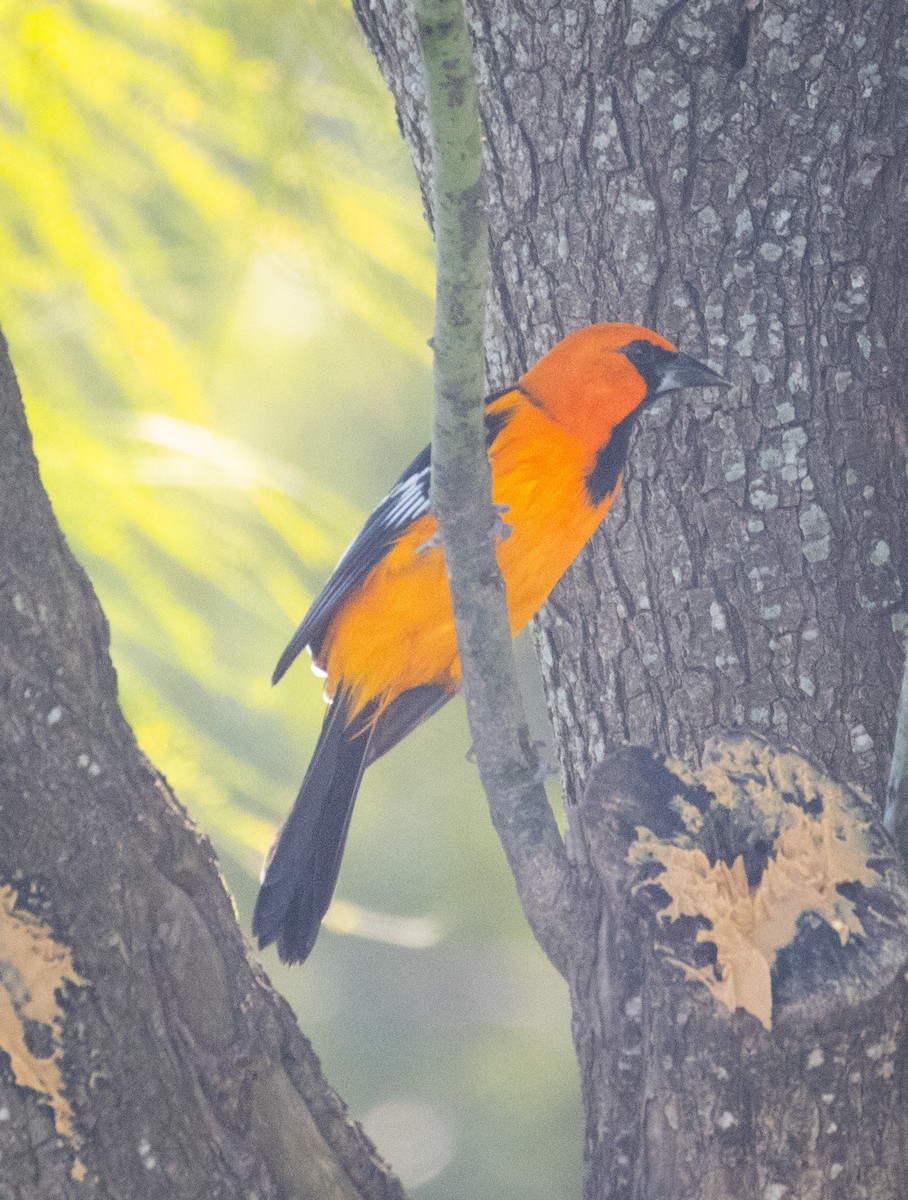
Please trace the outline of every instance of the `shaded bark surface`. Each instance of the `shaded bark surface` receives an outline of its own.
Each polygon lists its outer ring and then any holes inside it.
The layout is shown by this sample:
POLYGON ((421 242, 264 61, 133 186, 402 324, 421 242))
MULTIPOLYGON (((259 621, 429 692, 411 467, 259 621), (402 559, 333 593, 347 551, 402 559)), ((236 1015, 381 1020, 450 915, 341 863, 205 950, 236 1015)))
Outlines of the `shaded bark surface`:
POLYGON ((401 1200, 403 1192, 322 1076, 317 1060, 287 1007, 249 958, 207 840, 192 827, 164 780, 141 754, 117 704, 115 675, 108 657, 108 627, 89 583, 65 544, 40 483, 15 377, 0 337, 0 1037, 0 1197, 33 1200, 74 1196, 132 1198, 323 1197, 401 1200))

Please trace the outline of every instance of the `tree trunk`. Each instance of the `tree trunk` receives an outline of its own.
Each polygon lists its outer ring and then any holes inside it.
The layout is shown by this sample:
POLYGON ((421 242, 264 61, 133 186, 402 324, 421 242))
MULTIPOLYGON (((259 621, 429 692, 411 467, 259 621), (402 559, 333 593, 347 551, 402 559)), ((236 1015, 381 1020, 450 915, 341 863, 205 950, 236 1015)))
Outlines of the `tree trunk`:
POLYGON ((290 1013, 249 958, 207 840, 193 828, 165 782, 142 756, 116 702, 116 679, 108 655, 108 628, 89 583, 65 544, 40 483, 13 371, 0 336, 0 663, 2 667, 0 741, 0 1199, 30 1200, 69 1197, 157 1198, 273 1197, 401 1200, 402 1190, 321 1076, 319 1065, 290 1013))
MULTIPOLYGON (((620 497, 597 536, 554 593, 536 624, 537 643, 560 752, 572 824, 576 823, 591 771, 616 741, 640 742, 696 764, 710 735, 738 728, 794 744, 838 780, 858 783, 879 802, 884 794, 903 656, 904 592, 908 577, 908 435, 903 381, 908 373, 908 137, 908 3, 852 1, 584 0, 537 6, 486 0, 468 4, 486 136, 493 283, 487 336, 491 387, 507 385, 566 332, 595 320, 640 320, 716 366, 737 386, 728 394, 664 399, 640 424, 620 497)), ((393 93, 426 198, 432 166, 416 42, 408 7, 397 0, 354 0, 358 15, 393 93)), ((606 1184, 592 1148, 609 1120, 602 1106, 616 1077, 598 1037, 596 998, 611 986, 604 976, 585 988, 574 980, 575 1038, 584 1071, 606 1082, 586 1087, 589 1196, 648 1196, 642 1176, 606 1184)), ((779 1191, 767 1175, 765 1197, 861 1194, 852 1168, 839 1170, 825 1147, 828 1190, 779 1191)), ((766 1063, 783 1063, 802 1034, 782 1034, 766 1063)), ((747 1038, 740 1040, 739 1071, 753 1058, 747 1038)), ((756 1127, 749 1124, 752 1156, 763 1154, 756 1127)), ((605 971, 605 959, 591 948, 594 970, 605 971)), ((887 1021, 901 1000, 890 989, 887 1021)), ((905 1071, 900 1040, 894 1075, 905 1071)))

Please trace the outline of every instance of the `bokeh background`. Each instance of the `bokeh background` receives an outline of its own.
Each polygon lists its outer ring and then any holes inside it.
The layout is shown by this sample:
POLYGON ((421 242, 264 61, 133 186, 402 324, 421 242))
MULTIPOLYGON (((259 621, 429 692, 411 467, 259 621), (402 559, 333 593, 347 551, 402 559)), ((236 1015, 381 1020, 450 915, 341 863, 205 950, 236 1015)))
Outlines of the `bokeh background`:
MULTIPOLYGON (((391 102, 348 7, 342 0, 185 0, 87 0, 56 4, 0 0, 0 319, 24 393, 43 476, 66 536, 95 584, 110 622, 122 703, 142 745, 215 845, 247 933, 261 858, 297 789, 322 718, 321 686, 301 662, 276 691, 268 683, 276 657, 365 514, 430 435, 433 253, 409 159, 398 134, 391 102)), ((465 762, 469 739, 459 700, 368 772, 353 823, 336 904, 310 962, 291 971, 262 956, 276 984, 292 1001, 329 1077, 415 1195, 431 1200, 528 1200, 578 1195, 582 1128, 565 990, 526 931, 473 768, 465 762)))

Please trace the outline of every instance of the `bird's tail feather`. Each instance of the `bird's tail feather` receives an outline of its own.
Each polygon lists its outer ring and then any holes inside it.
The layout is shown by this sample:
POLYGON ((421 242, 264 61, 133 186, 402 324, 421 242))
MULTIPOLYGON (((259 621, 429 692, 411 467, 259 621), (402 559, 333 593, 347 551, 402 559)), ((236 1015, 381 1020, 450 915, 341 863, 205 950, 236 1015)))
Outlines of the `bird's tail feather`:
POLYGON ((369 714, 359 714, 351 723, 348 696, 338 692, 327 714, 316 747, 296 800, 268 855, 251 927, 262 949, 275 940, 281 960, 292 963, 303 961, 311 951, 334 891, 352 810, 363 772, 372 732, 369 714))

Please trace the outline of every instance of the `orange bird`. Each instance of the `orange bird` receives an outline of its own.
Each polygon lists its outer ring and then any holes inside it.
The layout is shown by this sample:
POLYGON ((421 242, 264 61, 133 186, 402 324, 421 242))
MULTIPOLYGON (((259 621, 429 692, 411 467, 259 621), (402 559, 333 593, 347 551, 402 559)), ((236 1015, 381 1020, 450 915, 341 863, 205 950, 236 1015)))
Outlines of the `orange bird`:
MULTIPOLYGON (((277 682, 304 647, 310 650, 314 668, 325 675, 329 709, 297 799, 267 858, 252 927, 262 948, 276 940, 282 961, 302 961, 309 955, 335 888, 352 809, 364 769, 460 691, 461 671, 443 552, 436 544, 437 523, 430 511, 430 447, 409 466, 350 545, 279 660, 272 681, 277 682)), ((568 335, 510 388, 488 398, 485 417, 495 505, 501 506, 512 532, 498 543, 497 557, 506 585, 511 628, 514 635, 528 623, 601 522, 619 490, 633 428, 643 408, 658 395, 682 388, 727 385, 721 376, 648 329, 630 324, 597 324, 568 335)))

